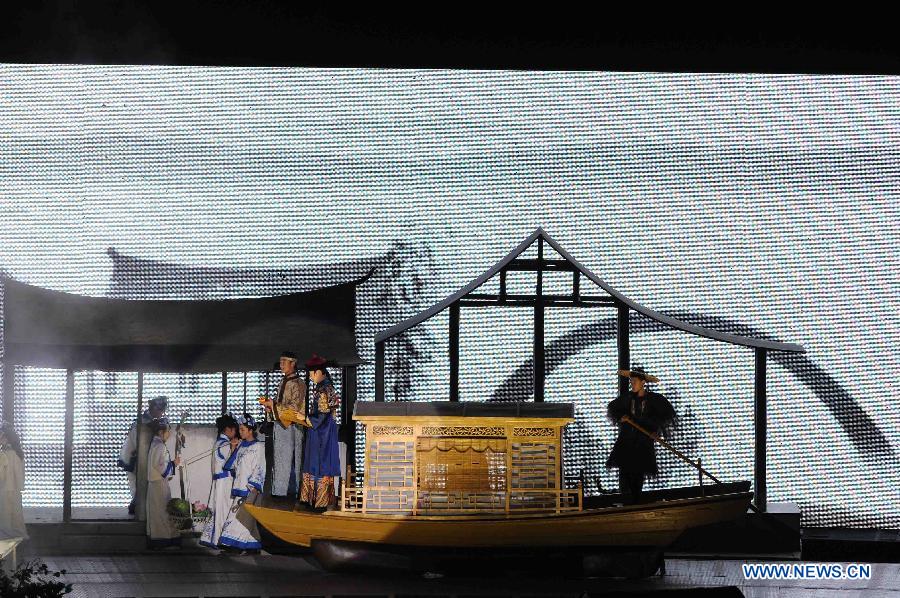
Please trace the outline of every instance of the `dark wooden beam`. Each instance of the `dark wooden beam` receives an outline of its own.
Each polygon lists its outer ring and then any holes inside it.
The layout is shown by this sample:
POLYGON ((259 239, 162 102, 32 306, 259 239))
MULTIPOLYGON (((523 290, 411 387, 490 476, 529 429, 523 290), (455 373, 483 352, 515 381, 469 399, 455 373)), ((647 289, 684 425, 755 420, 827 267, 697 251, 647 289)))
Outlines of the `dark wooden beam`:
POLYGON ((74 371, 70 369, 66 371, 66 383, 64 429, 64 450, 63 493, 63 521, 68 522, 72 520, 72 480, 74 445, 74 371))
POLYGON ((534 305, 534 392, 535 402, 544 402, 545 355, 544 339, 545 335, 543 285, 543 238, 538 238, 538 249, 536 291, 536 299, 534 305))
POLYGON ((449 400, 455 402, 459 400, 459 345, 460 323, 460 302, 457 301, 450 306, 449 317, 449 349, 450 371, 450 379, 449 400))
POLYGON ((581 272, 577 270, 573 270, 573 297, 575 302, 581 302, 582 298, 581 295, 580 284, 581 272))
MULTIPOLYGON (((529 302, 533 305, 538 299, 537 295, 517 294, 499 294, 471 293, 465 296, 465 301, 473 302, 478 301, 489 301, 497 303, 522 302, 529 302)), ((578 305, 571 295, 543 294, 540 299, 546 306, 552 302, 569 304, 570 305, 578 305)), ((612 297, 606 296, 591 295, 579 296, 581 302, 593 302, 611 306, 616 305, 616 301, 612 297)))
POLYGON ((499 300, 502 302, 506 300, 507 296, 507 271, 505 270, 501 270, 500 277, 500 285, 499 300))
POLYGON ((385 349, 384 342, 376 343, 375 377, 375 401, 383 402, 385 397, 385 383, 384 379, 385 373, 385 349))
MULTIPOLYGON (((356 366, 344 366, 342 370, 342 406, 341 425, 345 433, 343 434, 347 452, 346 457, 346 464, 350 471, 356 471, 356 463, 355 459, 356 451, 356 430, 355 423, 353 419, 353 413, 357 396, 357 370, 356 366)), ((346 472, 342 472, 342 477, 344 476, 346 472)))
MULTIPOLYGON (((617 338, 618 360, 618 369, 630 370, 630 352, 629 329, 629 308, 625 305, 620 304, 618 307, 617 320, 617 338)), ((617 372, 618 388, 619 396, 625 396, 629 389, 629 379, 619 376, 617 372)))
MULTIPOLYGON (((535 304, 535 300, 460 300, 459 302, 462 307, 508 307, 512 308, 521 307, 534 308, 535 304)), ((614 304, 606 301, 600 302, 575 302, 569 297, 564 300, 547 300, 543 302, 544 308, 555 308, 559 307, 574 308, 612 307, 614 304)))
MULTIPOLYGON (((577 271, 577 268, 570 262, 566 260, 544 260, 539 257, 538 259, 515 259, 508 264, 505 269, 511 271, 526 271, 530 272, 547 271, 577 271)), ((539 246, 539 256, 543 255, 542 251, 539 246)), ((542 238, 539 242, 543 242, 542 238)))
POLYGON ((755 351, 754 419, 754 430, 755 434, 754 451, 754 505, 761 511, 766 511, 767 505, 766 471, 767 421, 766 372, 767 351, 758 347, 755 351))
POLYGON ((247 373, 246 370, 243 374, 243 412, 247 412, 247 373))

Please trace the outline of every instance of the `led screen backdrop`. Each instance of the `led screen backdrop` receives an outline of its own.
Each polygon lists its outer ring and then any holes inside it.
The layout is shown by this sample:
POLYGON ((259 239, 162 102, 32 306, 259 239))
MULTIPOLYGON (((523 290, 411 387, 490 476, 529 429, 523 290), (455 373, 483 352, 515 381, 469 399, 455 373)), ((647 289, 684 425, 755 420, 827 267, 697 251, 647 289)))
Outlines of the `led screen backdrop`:
MULTIPOLYGON (((641 304, 707 327, 804 344, 806 356, 769 356, 769 500, 799 502, 806 525, 900 527, 900 412, 898 408, 900 149, 900 78, 882 77, 127 67, 3 65, 0 73, 0 270, 30 284, 88 295, 134 298, 226 298, 285 293, 349 281, 375 266, 375 275, 358 290, 358 351, 371 361, 374 335, 470 282, 540 225, 606 282, 641 304)), ((632 359, 661 377, 660 390, 674 400, 683 421, 673 441, 722 479, 752 477, 752 351, 664 330, 637 318, 632 321, 632 359)), ((584 475, 590 491, 614 486, 614 476, 602 467, 615 433, 603 414, 616 389, 614 313, 600 309, 547 312, 547 400, 575 402, 578 421, 568 429, 567 475, 584 475)), ((114 466, 118 447, 135 412, 136 375, 82 372, 75 379, 73 506, 121 507, 128 503, 125 478, 114 466)), ((532 318, 528 311, 483 309, 462 312, 461 399, 466 400, 527 400, 532 318)), ((59 371, 16 368, 15 406, 27 454, 26 505, 53 508, 61 505, 65 374, 59 371)), ((388 347, 387 399, 446 400, 448 390, 447 317, 444 313, 388 347)), ((146 397, 165 392, 198 423, 211 419, 220 406, 221 376, 148 376, 146 397)), ((692 483, 694 472, 669 459, 656 485, 692 483)), ((229 406, 243 406, 243 374, 229 373, 229 406)), ((360 400, 374 397, 373 367, 359 371, 360 400)), ((247 377, 250 399, 265 390, 261 374, 247 377)))

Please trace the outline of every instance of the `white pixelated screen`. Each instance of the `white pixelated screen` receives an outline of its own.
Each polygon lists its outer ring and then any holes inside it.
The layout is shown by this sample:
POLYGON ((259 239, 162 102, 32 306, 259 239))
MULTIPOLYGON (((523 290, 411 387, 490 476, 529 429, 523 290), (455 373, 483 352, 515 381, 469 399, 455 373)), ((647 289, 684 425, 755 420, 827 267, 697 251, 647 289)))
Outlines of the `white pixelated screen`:
MULTIPOLYGON (((713 329, 801 344, 806 355, 768 355, 768 500, 799 503, 805 526, 900 527, 900 410, 897 406, 900 347, 900 78, 857 76, 115 66, 0 65, 0 272, 29 284, 78 294, 127 298, 217 298, 262 296, 314 289, 376 273, 357 292, 357 342, 360 355, 359 400, 374 399, 374 335, 437 302, 482 274, 540 225, 586 267, 624 295, 656 311, 713 329)), ((662 380, 656 389, 672 399, 682 420, 671 441, 722 480, 753 479, 753 351, 666 329, 637 317, 632 320, 631 357, 662 380)), ((585 479, 588 493, 616 487, 615 473, 603 467, 616 433, 604 413, 617 388, 614 309, 548 309, 546 401, 575 402, 577 421, 567 431, 565 474, 585 479)), ((136 417, 137 373, 77 372, 75 378, 72 503, 76 518, 127 506, 130 491, 116 461, 128 424, 136 417)), ((533 311, 497 308, 462 309, 460 393, 464 401, 530 400, 533 311)), ((26 450, 25 507, 44 514, 62 507, 65 424, 65 371, 15 367, 15 424, 26 450)), ((387 400, 448 400, 448 318, 445 312, 387 347, 387 400)), ((221 375, 146 375, 145 397, 169 394, 174 412, 190 408, 193 423, 209 422, 221 411, 221 375)), ((262 373, 231 372, 227 378, 228 407, 237 410, 266 390, 262 373)), ((662 455, 662 473, 649 487, 696 484, 694 469, 662 455)), ((510 274, 510 293, 532 283, 510 274)))

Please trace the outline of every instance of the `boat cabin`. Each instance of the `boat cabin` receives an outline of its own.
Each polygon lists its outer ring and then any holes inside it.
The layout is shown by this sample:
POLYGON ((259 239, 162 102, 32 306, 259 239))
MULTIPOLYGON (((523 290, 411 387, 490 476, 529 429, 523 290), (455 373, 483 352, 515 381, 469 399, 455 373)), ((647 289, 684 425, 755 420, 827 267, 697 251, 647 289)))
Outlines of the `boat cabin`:
POLYGON ((365 426, 365 475, 361 487, 347 486, 343 492, 343 510, 358 513, 404 515, 436 515, 579 511, 582 507, 582 488, 564 488, 561 449, 564 427, 574 421, 574 405, 569 403, 383 402, 357 402, 353 419, 365 426))

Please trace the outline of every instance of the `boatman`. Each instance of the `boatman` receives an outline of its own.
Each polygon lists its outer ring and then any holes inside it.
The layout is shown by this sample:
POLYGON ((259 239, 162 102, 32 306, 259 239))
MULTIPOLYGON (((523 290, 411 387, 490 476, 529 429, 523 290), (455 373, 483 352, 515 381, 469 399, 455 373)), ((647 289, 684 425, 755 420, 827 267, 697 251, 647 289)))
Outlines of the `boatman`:
MULTIPOLYGON (((297 499, 299 495, 302 461, 302 452, 304 441, 304 427, 299 423, 293 423, 286 426, 276 418, 273 427, 273 463, 271 493, 274 498, 287 499, 290 494, 297 499)), ((281 354, 279 366, 284 376, 281 382, 275 399, 265 399, 262 403, 270 410, 290 409, 304 418, 307 392, 306 384, 297 371, 297 356, 292 352, 286 351, 281 354)))
POLYGON ((618 425, 618 436, 606 464, 607 468, 618 468, 620 491, 631 504, 638 503, 645 478, 657 475, 658 471, 654 439, 661 435, 666 435, 669 428, 674 425, 676 418, 675 411, 667 399, 662 395, 647 389, 647 383, 658 383, 660 379, 645 372, 643 368, 637 366, 630 370, 620 370, 618 374, 629 378, 631 390, 623 395, 610 402, 608 406, 608 418, 618 425), (652 436, 648 436, 632 425, 628 420, 637 424, 649 432, 652 436))

